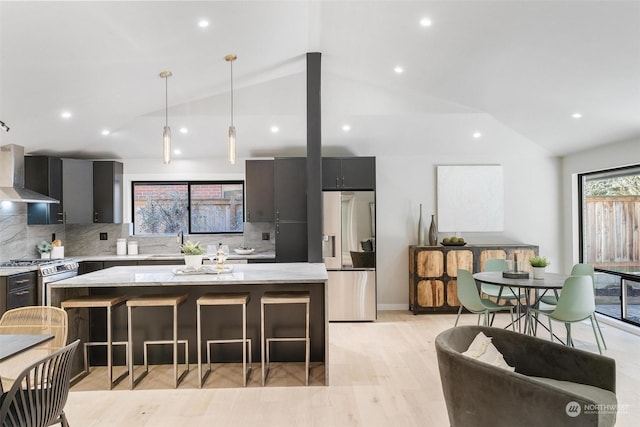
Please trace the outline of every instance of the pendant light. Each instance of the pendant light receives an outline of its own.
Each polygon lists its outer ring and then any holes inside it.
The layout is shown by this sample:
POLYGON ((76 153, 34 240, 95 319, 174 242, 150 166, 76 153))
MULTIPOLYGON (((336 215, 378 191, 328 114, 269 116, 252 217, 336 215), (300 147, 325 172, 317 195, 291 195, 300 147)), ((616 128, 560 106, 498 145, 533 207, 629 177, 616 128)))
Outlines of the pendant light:
POLYGON ((231 164, 235 164, 236 160, 236 135, 235 128, 233 124, 233 63, 238 57, 234 54, 230 54, 225 56, 225 60, 230 63, 231 77, 231 123, 229 127, 228 134, 228 159, 231 164))
POLYGON ((172 71, 162 71, 159 75, 160 77, 165 79, 165 125, 163 131, 163 162, 166 164, 170 163, 171 141, 171 132, 170 128, 168 124, 168 78, 172 76, 172 71))

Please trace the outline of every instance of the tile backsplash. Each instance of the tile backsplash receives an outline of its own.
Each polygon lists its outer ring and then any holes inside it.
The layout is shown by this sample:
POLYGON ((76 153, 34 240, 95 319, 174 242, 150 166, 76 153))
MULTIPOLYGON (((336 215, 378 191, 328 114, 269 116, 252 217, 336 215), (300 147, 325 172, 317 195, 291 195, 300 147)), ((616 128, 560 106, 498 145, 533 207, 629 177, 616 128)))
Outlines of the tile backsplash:
MULTIPOLYGON (((5 261, 10 259, 39 257, 35 244, 43 240, 51 241, 54 233, 56 239, 61 240, 65 249, 65 256, 111 255, 116 253, 116 242, 119 237, 137 241, 140 254, 168 254, 181 252, 176 236, 129 236, 130 224, 89 224, 27 225, 27 204, 0 202, 0 261, 5 261), (107 240, 100 240, 100 233, 107 233, 107 240)), ((230 234, 203 234, 185 235, 184 240, 199 241, 203 246, 220 243, 227 244, 233 249, 242 246, 253 247, 259 252, 275 250, 275 225, 271 223, 245 223, 244 235, 230 234), (263 235, 268 235, 268 240, 262 240, 263 235)))

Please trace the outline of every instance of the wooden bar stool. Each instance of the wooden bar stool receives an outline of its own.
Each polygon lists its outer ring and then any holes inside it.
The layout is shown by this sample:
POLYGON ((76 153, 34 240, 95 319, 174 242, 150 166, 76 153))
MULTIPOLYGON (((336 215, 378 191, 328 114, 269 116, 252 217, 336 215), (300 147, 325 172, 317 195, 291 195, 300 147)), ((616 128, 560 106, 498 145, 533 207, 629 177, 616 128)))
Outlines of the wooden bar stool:
POLYGON ((197 299, 197 330, 198 352, 198 365, 199 385, 200 389, 211 371, 211 344, 238 343, 242 343, 242 361, 243 385, 246 386, 252 368, 251 339, 247 337, 247 305, 250 300, 250 293, 214 293, 210 294, 206 294, 197 299), (202 333, 201 310, 202 306, 224 306, 227 305, 242 305, 242 338, 210 340, 206 340, 208 368, 203 377, 202 372, 202 350, 201 346, 202 340, 202 333), (247 345, 249 356, 249 369, 247 372, 247 345))
POLYGON ((148 355, 147 346, 159 344, 173 344, 173 350, 174 382, 174 387, 177 388, 179 383, 189 371, 188 350, 188 340, 178 340, 177 307, 187 300, 188 294, 179 294, 177 295, 145 295, 129 299, 126 304, 128 309, 128 333, 130 369, 130 389, 133 389, 135 385, 148 374, 148 355), (136 307, 173 307, 173 340, 147 340, 143 341, 144 356, 144 372, 135 380, 134 375, 133 340, 132 309, 136 307), (184 344, 185 348, 185 360, 186 368, 184 372, 178 376, 178 344, 184 344))
POLYGON ((110 389, 124 378, 129 372, 129 346, 128 341, 121 341, 113 342, 112 337, 112 309, 117 306, 123 304, 126 300, 126 296, 91 295, 71 298, 62 302, 60 307, 66 310, 71 309, 90 308, 106 308, 107 336, 106 341, 102 342, 85 342, 83 346, 84 348, 84 370, 82 377, 88 375, 89 371, 88 347, 93 346, 107 346, 107 365, 108 387, 110 389), (126 370, 113 382, 113 346, 125 345, 125 360, 126 370))
POLYGON ((283 292, 265 292, 261 298, 261 351, 262 373, 262 385, 265 385, 269 370, 270 356, 270 344, 273 342, 285 342, 300 341, 305 342, 305 386, 309 384, 310 339, 309 328, 309 314, 310 296, 309 292, 303 291, 287 291, 283 292), (271 337, 269 338, 265 336, 265 305, 269 304, 305 304, 306 311, 305 326, 305 337, 271 337), (266 361, 266 371, 265 368, 265 359, 266 361))

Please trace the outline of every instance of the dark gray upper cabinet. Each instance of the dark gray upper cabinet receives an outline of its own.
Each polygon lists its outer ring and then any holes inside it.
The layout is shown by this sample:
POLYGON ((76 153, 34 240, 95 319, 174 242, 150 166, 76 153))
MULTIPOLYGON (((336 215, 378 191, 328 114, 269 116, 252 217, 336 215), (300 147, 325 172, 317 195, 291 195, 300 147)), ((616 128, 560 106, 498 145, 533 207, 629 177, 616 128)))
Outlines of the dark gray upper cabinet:
POLYGON ((123 217, 123 163, 112 161, 93 161, 93 208, 94 210, 93 223, 122 223, 123 217))
POLYGON ((247 160, 245 164, 246 218, 246 222, 274 222, 274 160, 247 160))
POLYGON ((375 190, 375 157, 324 157, 322 160, 322 186, 323 190, 375 190))
POLYGON ((283 221, 307 222, 306 177, 306 157, 291 157, 289 158, 276 158, 274 162, 274 195, 275 219, 276 223, 283 221))
POLYGON ((65 223, 72 224, 88 224, 93 223, 93 162, 89 160, 62 158, 62 192, 64 203, 63 219, 65 223))
POLYGON ((62 161, 60 158, 47 156, 25 156, 25 187, 37 192, 48 196, 60 201, 60 203, 29 203, 27 209, 28 214, 27 219, 29 225, 39 224, 54 224, 61 223, 63 219, 62 214, 63 210, 62 183, 62 161))

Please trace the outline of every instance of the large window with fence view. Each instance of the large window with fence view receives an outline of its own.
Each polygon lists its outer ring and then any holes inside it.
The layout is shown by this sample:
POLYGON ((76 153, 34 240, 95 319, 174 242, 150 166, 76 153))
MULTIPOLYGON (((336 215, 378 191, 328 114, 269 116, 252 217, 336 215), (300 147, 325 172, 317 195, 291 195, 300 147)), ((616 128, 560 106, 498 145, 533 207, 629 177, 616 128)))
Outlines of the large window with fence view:
POLYGON ((606 170, 579 175, 578 179, 581 209, 580 221, 581 233, 581 262, 592 264, 596 268, 595 283, 596 310, 600 313, 640 326, 640 164, 635 166, 606 170))
POLYGON ((134 235, 174 235, 178 233, 193 234, 243 233, 244 211, 244 183, 240 181, 183 181, 179 182, 132 182, 132 215, 134 226, 134 235))

